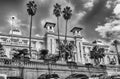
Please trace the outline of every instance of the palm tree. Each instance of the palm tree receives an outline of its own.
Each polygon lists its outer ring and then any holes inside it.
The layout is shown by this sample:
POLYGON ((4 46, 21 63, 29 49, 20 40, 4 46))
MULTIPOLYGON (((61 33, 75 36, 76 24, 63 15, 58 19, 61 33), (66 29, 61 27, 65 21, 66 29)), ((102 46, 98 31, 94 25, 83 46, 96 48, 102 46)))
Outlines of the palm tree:
POLYGON ((74 45, 70 43, 64 44, 65 43, 60 43, 60 48, 59 49, 61 52, 61 54, 65 61, 68 62, 68 59, 72 59, 73 57, 73 55, 74 45))
POLYGON ((40 56, 39 54, 40 58, 38 59, 45 60, 46 57, 48 53, 48 50, 44 49, 40 50, 40 56))
POLYGON ((93 59, 94 59, 95 64, 98 65, 101 61, 104 56, 105 56, 104 49, 105 48, 99 48, 97 45, 93 47, 92 51, 90 51, 90 58, 93 59))
MULTIPOLYGON (((19 61, 19 65, 22 65, 21 61, 22 63, 23 61, 23 65, 25 61, 29 61, 30 57, 29 58, 28 50, 26 49, 15 49, 16 52, 13 53, 13 58, 12 58, 14 62, 15 60, 19 61)), ((21 67, 20 76, 21 77, 23 78, 24 76, 24 67, 21 67)))
POLYGON ((71 19, 72 13, 72 11, 70 7, 66 6, 63 11, 63 17, 66 21, 66 22, 65 35, 65 44, 67 41, 67 24, 69 19, 71 19))
POLYGON ((39 53, 40 57, 39 59, 44 60, 45 64, 46 62, 48 66, 48 71, 50 77, 51 74, 51 70, 50 65, 52 65, 52 64, 57 62, 59 59, 59 55, 49 54, 48 55, 48 50, 47 49, 44 49, 40 50, 40 55, 39 53))
POLYGON ((5 55, 5 51, 3 46, 0 42, 0 57, 8 57, 5 55))
MULTIPOLYGON (((58 37, 58 50, 59 48, 60 42, 59 29, 59 18, 61 15, 61 4, 60 6, 57 2, 55 6, 54 4, 54 8, 53 13, 57 18, 57 25, 58 37)), ((60 56, 60 52, 59 50, 59 54, 60 56)))
POLYGON ((50 76, 50 65, 48 57, 48 50, 47 49, 43 49, 41 50, 40 51, 40 58, 38 59, 40 59, 47 63, 48 67, 48 72, 50 76))
POLYGON ((90 68, 93 67, 93 64, 90 63, 86 63, 85 66, 88 70, 89 72, 90 77, 91 75, 91 73, 90 68))
POLYGON ((115 48, 118 58, 117 56, 118 60, 119 65, 120 63, 120 57, 118 56, 120 56, 118 51, 118 47, 117 47, 119 43, 119 41, 118 40, 114 40, 112 44, 113 46, 114 44, 115 48))
POLYGON ((27 8, 28 15, 32 16, 31 17, 30 24, 30 29, 29 42, 29 47, 30 57, 31 55, 31 40, 32 28, 32 17, 36 14, 37 6, 34 1, 29 1, 29 3, 27 3, 28 10, 27 8))

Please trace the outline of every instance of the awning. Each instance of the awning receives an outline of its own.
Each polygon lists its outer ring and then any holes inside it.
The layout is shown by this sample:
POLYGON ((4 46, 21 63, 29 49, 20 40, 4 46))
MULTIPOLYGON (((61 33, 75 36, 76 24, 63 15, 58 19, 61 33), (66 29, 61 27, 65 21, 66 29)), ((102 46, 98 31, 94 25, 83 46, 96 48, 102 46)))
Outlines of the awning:
POLYGON ((54 74, 56 73, 52 74, 41 74, 39 78, 38 76, 38 79, 42 79, 55 78, 59 78, 58 74, 54 74))
POLYGON ((72 74, 70 75, 64 79, 68 79, 79 78, 84 79, 88 79, 88 76, 84 74, 72 74))

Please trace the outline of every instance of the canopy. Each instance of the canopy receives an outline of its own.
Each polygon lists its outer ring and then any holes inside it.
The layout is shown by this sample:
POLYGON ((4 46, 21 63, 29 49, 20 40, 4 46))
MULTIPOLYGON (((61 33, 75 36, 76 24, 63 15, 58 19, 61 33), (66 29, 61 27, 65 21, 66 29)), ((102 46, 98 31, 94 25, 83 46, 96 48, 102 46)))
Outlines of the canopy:
POLYGON ((88 76, 84 74, 72 74, 70 75, 66 78, 64 79, 72 79, 76 78, 81 79, 88 79, 88 76))
POLYGON ((56 73, 52 74, 41 74, 39 78, 38 76, 38 79, 44 79, 55 78, 59 78, 58 74, 54 74, 56 73))

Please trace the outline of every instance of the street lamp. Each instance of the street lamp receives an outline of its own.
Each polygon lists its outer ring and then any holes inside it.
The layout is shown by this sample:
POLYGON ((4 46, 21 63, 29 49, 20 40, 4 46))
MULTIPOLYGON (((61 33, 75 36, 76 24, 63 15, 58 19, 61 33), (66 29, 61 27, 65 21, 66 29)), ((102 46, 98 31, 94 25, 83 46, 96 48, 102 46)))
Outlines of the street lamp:
POLYGON ((32 16, 36 15, 35 14, 37 9, 37 6, 34 1, 29 1, 29 3, 27 3, 28 10, 27 8, 28 15, 30 15, 31 16, 30 23, 30 28, 29 41, 29 47, 30 57, 31 55, 31 40, 32 28, 32 16))

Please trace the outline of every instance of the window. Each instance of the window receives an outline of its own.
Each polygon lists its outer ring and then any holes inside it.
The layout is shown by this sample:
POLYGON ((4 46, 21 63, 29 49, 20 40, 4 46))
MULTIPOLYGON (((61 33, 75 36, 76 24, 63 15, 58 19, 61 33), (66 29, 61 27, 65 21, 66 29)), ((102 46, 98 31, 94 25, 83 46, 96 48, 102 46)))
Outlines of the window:
POLYGON ((85 46, 83 46, 83 53, 85 53, 85 46))
POLYGON ((33 47, 36 47, 36 41, 32 41, 33 47))
POLYGON ((12 38, 11 41, 14 42, 18 42, 19 40, 20 39, 16 39, 12 38))
POLYGON ((58 48, 58 39, 56 39, 56 48, 58 48))
POLYGON ((116 57, 114 55, 113 59, 116 63, 116 57))
POLYGON ((110 62, 110 58, 111 57, 107 56, 108 62, 110 62))
POLYGON ((50 43, 51 47, 50 46, 51 50, 50 48, 52 54, 52 39, 50 39, 50 43))
POLYGON ((81 43, 79 41, 79 46, 80 58, 82 58, 81 51, 81 43))
POLYGON ((2 42, 3 41, 6 41, 7 39, 8 38, 1 37, 2 42))
POLYGON ((27 44, 28 42, 28 40, 22 40, 24 44, 27 44))
POLYGON ((50 28, 51 29, 52 29, 51 25, 50 28))

